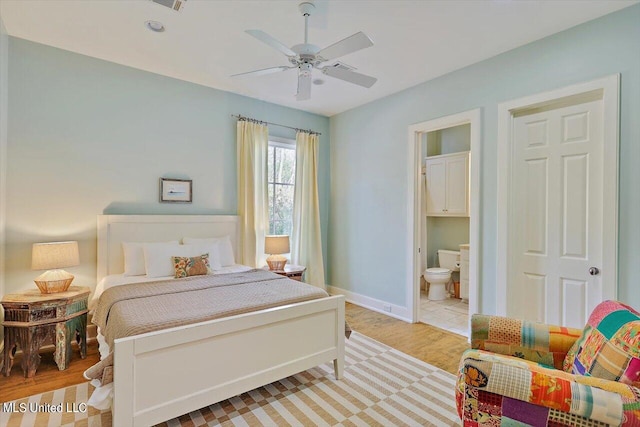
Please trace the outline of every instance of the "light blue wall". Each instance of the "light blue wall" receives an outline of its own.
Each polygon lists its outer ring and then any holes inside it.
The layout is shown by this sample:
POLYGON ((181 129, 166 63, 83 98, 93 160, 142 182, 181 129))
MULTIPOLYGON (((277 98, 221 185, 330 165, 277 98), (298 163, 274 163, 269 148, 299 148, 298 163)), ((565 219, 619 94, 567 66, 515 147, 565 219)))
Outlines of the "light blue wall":
MULTIPOLYGON (((19 39, 10 37, 8 161, 7 216, 7 292, 34 287, 32 280, 37 273, 29 270, 32 242, 72 239, 80 242, 81 266, 69 269, 79 285, 95 286, 96 240, 96 216, 103 213, 118 214, 237 214, 236 175, 236 121, 230 114, 240 114, 264 120, 321 132, 319 160, 319 189, 323 238, 327 242, 329 187, 329 122, 328 118, 185 82, 19 39), (159 204, 158 181, 161 176, 193 179, 193 204, 159 204)), ((294 132, 271 126, 271 133, 277 136, 295 138, 294 132)))
POLYGON ((422 152, 429 156, 454 153, 465 151, 470 151, 471 144, 470 141, 471 127, 469 124, 465 124, 426 133, 426 138, 423 137, 423 148, 422 152))
POLYGON ((482 311, 490 313, 495 311, 497 173, 496 169, 497 107, 500 102, 617 73, 621 74, 620 174, 619 199, 619 299, 640 307, 640 293, 637 289, 637 270, 640 236, 640 193, 637 188, 640 181, 640 45, 640 5, 636 5, 565 31, 336 116, 331 119, 332 196, 330 218, 330 285, 402 306, 406 305, 407 218, 407 128, 411 124, 477 108, 482 110, 482 125, 480 217, 480 302, 482 311))
POLYGON ((459 245, 469 243, 469 217, 431 217, 426 217, 427 237, 427 267, 438 267, 439 265, 437 258, 437 251, 441 249, 459 251, 459 245))

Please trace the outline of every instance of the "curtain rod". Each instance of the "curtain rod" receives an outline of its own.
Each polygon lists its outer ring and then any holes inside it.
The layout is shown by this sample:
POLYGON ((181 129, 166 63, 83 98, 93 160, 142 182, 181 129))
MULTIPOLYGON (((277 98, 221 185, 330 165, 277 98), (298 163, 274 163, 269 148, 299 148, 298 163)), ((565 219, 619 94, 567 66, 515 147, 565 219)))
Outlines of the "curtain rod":
POLYGON ((306 129, 302 129, 288 126, 280 124, 263 121, 255 119, 240 115, 236 115, 232 114, 231 116, 236 118, 239 120, 244 120, 259 123, 277 126, 286 128, 291 129, 297 131, 306 132, 312 134, 321 135, 321 133, 319 132, 314 131, 306 129))

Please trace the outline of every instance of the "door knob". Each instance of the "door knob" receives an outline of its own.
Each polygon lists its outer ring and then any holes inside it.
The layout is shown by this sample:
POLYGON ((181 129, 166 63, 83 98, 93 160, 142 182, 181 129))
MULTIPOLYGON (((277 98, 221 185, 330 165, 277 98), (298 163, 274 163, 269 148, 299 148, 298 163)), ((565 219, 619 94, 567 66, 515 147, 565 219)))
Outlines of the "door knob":
POLYGON ((590 267, 589 270, 589 274, 592 276, 598 275, 600 272, 600 270, 596 267, 590 267))

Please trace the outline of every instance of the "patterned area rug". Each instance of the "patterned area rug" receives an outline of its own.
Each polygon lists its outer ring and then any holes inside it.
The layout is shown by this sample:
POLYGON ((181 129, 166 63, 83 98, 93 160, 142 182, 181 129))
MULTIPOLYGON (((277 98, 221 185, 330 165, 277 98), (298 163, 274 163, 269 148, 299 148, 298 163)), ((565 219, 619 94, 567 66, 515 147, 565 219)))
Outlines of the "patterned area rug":
MULTIPOLYGON (((161 426, 286 426, 337 426, 451 426, 460 424, 455 408, 454 388, 455 378, 450 374, 355 332, 347 342, 344 378, 339 382, 333 378, 333 363, 328 363, 166 422, 161 426)), ((78 385, 14 401, 15 406, 4 406, 0 415, 0 427, 53 426, 111 426, 111 415, 109 411, 102 412, 83 406, 93 389, 89 383, 78 385), (63 412, 53 412, 52 408, 61 408, 63 412)))

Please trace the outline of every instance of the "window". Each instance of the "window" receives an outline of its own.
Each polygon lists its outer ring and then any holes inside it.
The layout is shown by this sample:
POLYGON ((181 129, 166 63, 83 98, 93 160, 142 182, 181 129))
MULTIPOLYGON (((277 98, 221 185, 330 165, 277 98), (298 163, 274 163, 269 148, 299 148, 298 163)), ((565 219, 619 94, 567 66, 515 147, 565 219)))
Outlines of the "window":
POLYGON ((276 235, 291 235, 295 178, 295 164, 296 158, 295 145, 294 141, 288 140, 276 140, 273 138, 269 140, 268 155, 268 183, 269 205, 269 234, 276 235))

